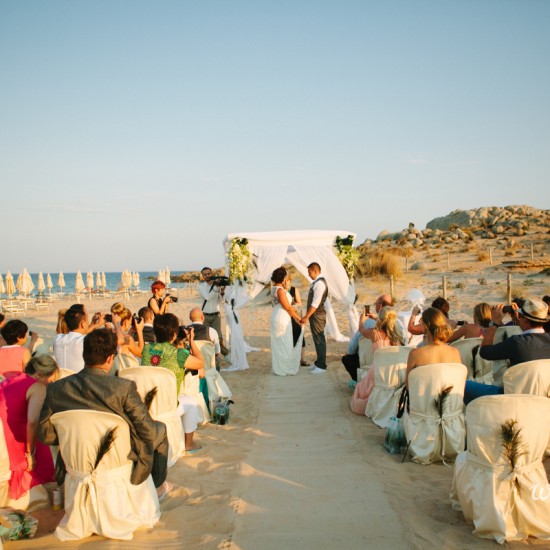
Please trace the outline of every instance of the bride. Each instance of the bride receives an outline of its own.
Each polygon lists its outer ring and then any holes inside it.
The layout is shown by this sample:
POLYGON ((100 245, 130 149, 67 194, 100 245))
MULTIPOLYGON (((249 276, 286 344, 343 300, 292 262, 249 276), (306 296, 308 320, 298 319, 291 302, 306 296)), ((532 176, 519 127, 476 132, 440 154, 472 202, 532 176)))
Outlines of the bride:
POLYGON ((274 284, 271 295, 273 308, 271 320, 272 369, 274 374, 281 376, 293 375, 297 374, 299 369, 303 334, 303 330, 294 346, 291 317, 300 323, 300 317, 297 312, 291 305, 292 299, 288 290, 290 280, 284 266, 274 270, 271 279, 274 284))

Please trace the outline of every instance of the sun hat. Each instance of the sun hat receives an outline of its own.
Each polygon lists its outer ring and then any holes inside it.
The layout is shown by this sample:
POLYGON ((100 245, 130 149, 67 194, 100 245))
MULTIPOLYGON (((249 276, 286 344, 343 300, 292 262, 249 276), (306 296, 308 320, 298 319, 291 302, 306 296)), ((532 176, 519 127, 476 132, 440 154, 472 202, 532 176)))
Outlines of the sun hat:
POLYGON ((538 298, 527 298, 525 302, 521 309, 519 310, 521 315, 529 320, 539 323, 545 323, 550 321, 550 317, 548 314, 548 305, 542 300, 538 298))

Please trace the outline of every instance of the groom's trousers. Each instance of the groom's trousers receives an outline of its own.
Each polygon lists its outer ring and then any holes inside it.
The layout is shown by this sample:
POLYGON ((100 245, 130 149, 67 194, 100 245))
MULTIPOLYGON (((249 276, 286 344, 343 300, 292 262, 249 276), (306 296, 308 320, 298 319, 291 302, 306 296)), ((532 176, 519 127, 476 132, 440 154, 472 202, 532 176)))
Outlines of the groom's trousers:
POLYGON ((326 316, 326 312, 316 312, 309 318, 312 336, 317 356, 315 363, 316 367, 326 370, 327 367, 326 362, 326 341, 325 336, 326 316))

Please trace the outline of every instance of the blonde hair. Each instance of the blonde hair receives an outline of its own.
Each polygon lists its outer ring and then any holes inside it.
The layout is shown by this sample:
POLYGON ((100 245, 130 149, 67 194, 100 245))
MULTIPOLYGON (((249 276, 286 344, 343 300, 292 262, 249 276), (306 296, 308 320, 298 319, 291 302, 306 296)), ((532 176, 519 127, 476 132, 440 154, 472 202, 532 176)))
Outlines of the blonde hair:
POLYGON ((440 310, 433 308, 427 308, 422 315, 422 320, 426 330, 432 336, 434 343, 439 342, 446 343, 450 337, 453 331, 449 325, 446 317, 440 310))
POLYGON ((400 345, 404 343, 404 336, 401 325, 398 321, 397 313, 395 309, 389 306, 385 306, 380 311, 376 323, 375 328, 384 332, 392 345, 400 345))
POLYGON ((491 308, 489 304, 485 303, 478 303, 474 308, 473 313, 473 317, 474 323, 484 328, 489 327, 492 319, 491 316, 491 308))
POLYGON ((58 319, 56 329, 56 334, 67 334, 70 332, 67 324, 65 320, 65 314, 67 311, 67 309, 60 309, 58 312, 58 319))
POLYGON ((36 355, 32 357, 25 367, 25 373, 29 375, 35 375, 49 378, 52 374, 56 374, 56 380, 59 376, 59 368, 54 358, 46 354, 42 354, 40 355, 36 355))
POLYGON ((111 306, 110 310, 112 314, 121 315, 125 308, 124 304, 121 302, 116 302, 111 306))

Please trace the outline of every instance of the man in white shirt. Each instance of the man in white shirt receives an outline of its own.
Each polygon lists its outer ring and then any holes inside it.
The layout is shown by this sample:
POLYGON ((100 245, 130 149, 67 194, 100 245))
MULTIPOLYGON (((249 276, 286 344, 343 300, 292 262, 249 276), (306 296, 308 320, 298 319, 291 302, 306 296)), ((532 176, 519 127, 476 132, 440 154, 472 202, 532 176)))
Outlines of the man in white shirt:
POLYGON ((198 286, 199 293, 203 301, 201 309, 204 314, 204 325, 211 327, 217 331, 219 337, 221 352, 224 355, 228 355, 229 351, 224 345, 222 331, 220 306, 224 301, 224 294, 225 288, 222 286, 217 286, 212 280, 212 269, 208 267, 204 267, 201 271, 203 279, 198 286))
POLYGON ((92 330, 103 324, 102 318, 102 314, 95 314, 90 325, 88 321, 88 315, 83 304, 73 304, 66 312, 64 318, 70 332, 67 334, 59 334, 54 338, 53 350, 56 361, 59 367, 75 372, 79 372, 84 368, 83 349, 83 343, 85 335, 92 330))
POLYGON ((324 333, 326 322, 326 317, 325 302, 328 296, 328 287, 326 281, 321 275, 321 270, 320 266, 317 262, 313 262, 308 267, 308 274, 312 281, 308 295, 306 315, 302 318, 301 322, 304 323, 309 320, 312 337, 316 350, 317 358, 314 364, 310 369, 311 374, 319 374, 326 373, 326 341, 324 333))

